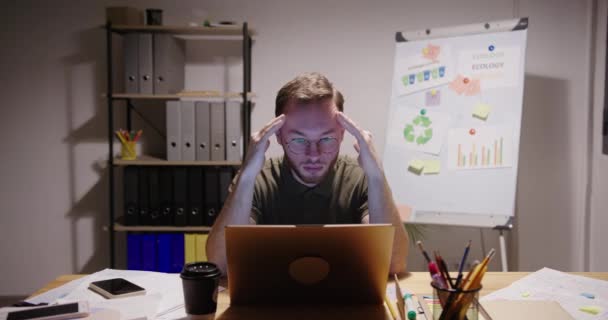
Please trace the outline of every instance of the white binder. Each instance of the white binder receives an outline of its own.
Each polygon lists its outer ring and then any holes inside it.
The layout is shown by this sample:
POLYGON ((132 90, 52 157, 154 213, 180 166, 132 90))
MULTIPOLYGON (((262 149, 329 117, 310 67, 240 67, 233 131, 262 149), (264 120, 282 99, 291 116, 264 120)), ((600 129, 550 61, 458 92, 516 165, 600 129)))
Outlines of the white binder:
POLYGON ((174 37, 170 34, 163 34, 155 33, 153 43, 154 51, 154 94, 174 94, 183 90, 185 80, 184 76, 185 52, 185 45, 183 41, 174 37))
POLYGON ((138 34, 134 33, 129 33, 124 36, 123 48, 124 56, 124 73, 125 93, 139 93, 139 83, 138 60, 138 54, 139 56, 138 48, 139 38, 138 34))
POLYGON ((242 141, 243 132, 242 129, 242 103, 237 101, 227 101, 225 114, 226 118, 226 143, 225 141, 226 157, 226 161, 241 161, 242 141))
POLYGON ((195 101, 182 101, 181 104, 181 149, 181 160, 188 161, 195 161, 195 101))
POLYGON ((225 111, 224 102, 211 102, 210 106, 210 110, 211 118, 210 116, 211 138, 211 161, 226 161, 225 150, 225 111))
POLYGON ((180 101, 167 101, 166 106, 166 116, 167 156, 167 160, 181 160, 182 153, 181 150, 181 126, 180 101))
POLYGON ((152 33, 140 33, 139 36, 138 52, 139 78, 139 94, 153 94, 153 50, 152 33))
POLYGON ((196 140, 196 161, 210 161, 210 152, 211 148, 210 143, 210 136, 211 132, 210 125, 210 106, 209 102, 203 101, 197 101, 195 104, 195 126, 196 140))

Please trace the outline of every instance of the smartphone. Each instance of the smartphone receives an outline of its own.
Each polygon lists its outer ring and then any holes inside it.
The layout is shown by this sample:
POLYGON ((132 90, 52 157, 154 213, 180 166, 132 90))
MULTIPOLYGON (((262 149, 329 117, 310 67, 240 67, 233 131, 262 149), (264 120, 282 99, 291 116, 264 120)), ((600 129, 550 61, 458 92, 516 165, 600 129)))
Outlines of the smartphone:
POLYGON ((89 308, 88 304, 85 300, 84 302, 79 302, 62 304, 47 306, 27 308, 23 310, 12 311, 4 315, 0 315, 0 320, 27 320, 31 319, 42 320, 56 320, 67 319, 82 318, 89 315, 89 308))
POLYGON ((98 293, 108 299, 127 297, 141 295, 145 295, 146 292, 145 289, 125 279, 121 278, 115 278, 106 280, 91 282, 88 288, 98 293))

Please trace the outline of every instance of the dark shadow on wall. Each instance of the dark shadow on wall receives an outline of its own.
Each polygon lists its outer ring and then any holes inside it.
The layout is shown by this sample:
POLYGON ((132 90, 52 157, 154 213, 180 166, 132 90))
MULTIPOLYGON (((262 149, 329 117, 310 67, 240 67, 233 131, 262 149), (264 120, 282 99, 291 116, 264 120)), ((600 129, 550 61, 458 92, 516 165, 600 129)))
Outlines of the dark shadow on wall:
MULTIPOLYGON (((78 35, 79 48, 75 54, 62 58, 65 70, 64 79, 68 101, 66 117, 70 132, 64 140, 69 146, 68 162, 70 173, 69 177, 71 209, 66 215, 71 221, 71 248, 73 273, 91 273, 110 266, 110 236, 108 232, 110 203, 109 198, 108 137, 108 104, 105 98, 107 82, 106 45, 105 30, 96 27, 80 31, 78 35), (77 158, 76 147, 88 144, 98 145, 103 154, 90 165, 100 179, 82 196, 77 199, 77 194, 82 194, 82 190, 77 190, 78 180, 76 169, 84 167, 78 163, 83 160, 77 158), (74 127, 75 117, 79 109, 92 107, 80 105, 73 99, 83 89, 74 76, 73 71, 85 64, 93 64, 92 88, 85 88, 94 95, 83 100, 94 102, 95 115, 83 124, 74 127), (87 230, 79 230, 81 219, 93 219, 93 228, 91 236, 94 252, 83 254, 79 238, 85 236, 87 230), (91 256, 87 261, 80 261, 82 256, 91 256)), ((141 152, 164 158, 165 136, 164 125, 165 121, 164 102, 135 101, 132 116, 132 129, 143 129, 144 133, 140 140, 141 152)), ((112 40, 113 80, 114 92, 123 92, 123 81, 122 36, 114 34, 112 40)), ((122 167, 114 167, 115 218, 122 215, 122 167)), ((124 233, 118 231, 115 235, 115 255, 117 268, 125 268, 126 242, 124 233)), ((113 106, 114 114, 114 129, 126 128, 127 110, 125 101, 115 101, 113 106)), ((114 142, 114 154, 119 152, 118 143, 114 142)))
POLYGON ((92 163, 91 167, 99 175, 99 180, 81 197, 77 199, 80 190, 77 190, 78 180, 76 168, 80 167, 76 152, 76 148, 80 145, 89 144, 103 144, 107 138, 107 117, 105 100, 101 99, 105 89, 105 50, 104 31, 99 28, 89 28, 81 31, 78 35, 79 49, 72 55, 62 58, 65 72, 64 77, 67 101, 66 112, 66 121, 70 127, 69 134, 63 141, 69 145, 68 164, 70 172, 69 181, 71 209, 66 215, 70 220, 70 238, 72 271, 80 273, 91 273, 109 265, 109 245, 108 234, 102 230, 108 223, 108 169, 97 163, 92 163), (75 96, 83 89, 74 75, 75 70, 84 65, 93 65, 92 90, 86 90, 94 94, 85 101, 94 101, 95 115, 79 127, 74 127, 75 116, 80 109, 92 107, 80 105, 75 101, 75 96), (91 218, 93 230, 91 235, 94 251, 88 255, 89 261, 79 261, 80 251, 79 234, 85 234, 79 231, 79 221, 91 218))
POLYGON ((546 266, 566 270, 572 270, 570 253, 575 252, 575 235, 569 222, 573 218, 570 209, 574 207, 572 196, 574 191, 572 186, 576 184, 576 172, 572 172, 572 164, 576 155, 572 155, 574 141, 570 141, 572 136, 569 117, 572 112, 569 103, 569 86, 566 80, 526 74, 524 94, 516 204, 516 214, 514 236, 509 238, 511 250, 510 259, 511 263, 510 270, 523 271, 534 271, 546 266))

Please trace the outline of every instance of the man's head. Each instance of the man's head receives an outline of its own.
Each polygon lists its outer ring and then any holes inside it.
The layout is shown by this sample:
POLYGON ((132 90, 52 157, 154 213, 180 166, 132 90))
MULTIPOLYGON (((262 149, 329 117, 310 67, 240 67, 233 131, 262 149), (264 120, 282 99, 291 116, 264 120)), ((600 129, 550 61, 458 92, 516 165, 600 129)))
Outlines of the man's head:
POLYGON ((275 116, 286 114, 286 122, 277 133, 277 141, 284 148, 285 157, 297 180, 306 185, 313 186, 321 182, 335 163, 339 152, 339 148, 343 138, 344 130, 337 121, 336 116, 338 111, 343 111, 344 100, 342 94, 334 88, 327 78, 318 73, 306 73, 296 77, 281 88, 277 95, 276 101, 275 116))

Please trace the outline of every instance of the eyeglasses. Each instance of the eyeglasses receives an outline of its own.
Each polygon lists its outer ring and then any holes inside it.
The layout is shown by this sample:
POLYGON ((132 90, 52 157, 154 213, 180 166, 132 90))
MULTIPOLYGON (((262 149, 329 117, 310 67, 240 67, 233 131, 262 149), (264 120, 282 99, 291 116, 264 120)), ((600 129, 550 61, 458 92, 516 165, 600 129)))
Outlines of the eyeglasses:
MULTIPOLYGON (((289 142, 287 146, 289 151, 295 154, 301 154, 306 153, 309 149, 312 142, 306 139, 302 138, 294 138, 289 142)), ((338 149, 339 143, 337 139, 332 137, 324 137, 315 142, 320 153, 330 153, 334 152, 338 149)))

